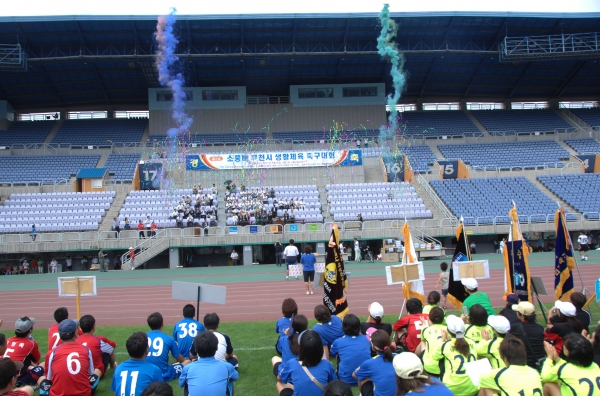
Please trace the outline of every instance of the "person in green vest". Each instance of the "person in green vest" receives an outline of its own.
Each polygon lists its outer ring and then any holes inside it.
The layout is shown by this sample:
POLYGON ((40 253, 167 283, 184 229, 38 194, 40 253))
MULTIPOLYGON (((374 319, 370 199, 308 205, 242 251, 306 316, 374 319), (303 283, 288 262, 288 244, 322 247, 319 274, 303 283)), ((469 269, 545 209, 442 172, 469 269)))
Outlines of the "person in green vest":
POLYGON ((487 310, 488 315, 493 315, 495 314, 490 300, 486 293, 478 291, 478 283, 476 279, 472 278, 465 278, 460 280, 469 295, 463 302, 463 313, 469 313, 471 307, 475 304, 479 304, 487 310))

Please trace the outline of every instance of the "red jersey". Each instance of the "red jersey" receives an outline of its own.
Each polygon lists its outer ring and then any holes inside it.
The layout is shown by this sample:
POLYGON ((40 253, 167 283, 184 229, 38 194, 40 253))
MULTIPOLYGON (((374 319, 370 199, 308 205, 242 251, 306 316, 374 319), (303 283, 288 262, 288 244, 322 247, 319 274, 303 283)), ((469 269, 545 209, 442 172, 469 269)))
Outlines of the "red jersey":
POLYGON ((38 345, 35 341, 30 341, 27 337, 21 338, 16 336, 9 338, 6 342, 7 347, 3 357, 7 357, 16 362, 23 362, 25 368, 29 367, 32 364, 37 364, 40 360, 41 356, 38 345))
POLYGON ((94 369, 92 353, 87 347, 73 342, 68 342, 60 345, 46 355, 46 377, 53 382, 50 391, 50 396, 90 396, 92 392, 89 380, 89 376, 94 374, 94 369))
POLYGON ((94 367, 99 369, 103 373, 105 372, 105 368, 102 359, 102 354, 105 353, 111 354, 114 350, 116 346, 115 342, 111 341, 104 337, 84 333, 84 334, 78 337, 75 341, 77 343, 87 347, 92 353, 94 367))
POLYGON ((144 224, 142 223, 138 223, 138 230, 143 231, 144 229, 144 224))
MULTIPOLYGON (((50 351, 56 347, 57 346, 63 344, 63 342, 60 338, 58 330, 59 324, 60 323, 55 324, 49 328, 48 333, 48 351, 50 351)), ((83 334, 82 330, 78 327, 78 334, 79 336, 83 334)))
POLYGON ((129 255, 132 260, 135 258, 135 252, 134 250, 130 250, 129 255))
POLYGON ((21 390, 15 389, 1 395, 4 396, 29 396, 29 393, 26 392, 21 390))
POLYGON ((415 351, 421 341, 421 332, 423 328, 427 326, 427 325, 423 323, 422 318, 426 320, 428 319, 428 314, 416 313, 418 314, 413 314, 407 315, 398 320, 393 326, 393 330, 397 331, 403 328, 406 328, 407 334, 406 340, 406 344, 408 348, 411 352, 415 351))

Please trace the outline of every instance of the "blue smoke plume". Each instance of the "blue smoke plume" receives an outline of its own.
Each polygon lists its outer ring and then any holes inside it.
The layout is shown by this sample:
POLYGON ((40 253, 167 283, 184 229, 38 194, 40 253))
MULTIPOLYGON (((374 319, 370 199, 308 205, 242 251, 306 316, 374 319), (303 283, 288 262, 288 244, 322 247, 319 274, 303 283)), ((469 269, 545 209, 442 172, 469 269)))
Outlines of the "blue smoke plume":
POLYGON ((174 25, 176 21, 176 9, 172 8, 169 14, 158 18, 156 30, 154 35, 158 46, 156 53, 155 62, 159 77, 159 81, 161 85, 169 88, 173 94, 172 117, 178 127, 169 128, 168 133, 169 138, 168 151, 171 154, 175 152, 178 146, 179 137, 188 131, 193 121, 194 120, 185 113, 185 101, 186 94, 183 89, 184 85, 184 79, 181 73, 175 72, 174 68, 179 58, 175 54, 178 42, 174 32, 174 25))

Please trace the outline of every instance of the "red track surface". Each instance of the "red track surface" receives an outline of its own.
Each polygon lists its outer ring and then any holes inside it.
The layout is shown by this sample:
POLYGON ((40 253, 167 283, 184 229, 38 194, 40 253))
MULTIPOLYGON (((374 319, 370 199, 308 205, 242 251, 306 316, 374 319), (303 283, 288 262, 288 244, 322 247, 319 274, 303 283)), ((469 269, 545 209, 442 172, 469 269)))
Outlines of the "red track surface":
MULTIPOLYGON (((275 320, 281 317, 281 303, 284 298, 291 297, 295 298, 301 311, 311 319, 313 307, 321 302, 321 289, 317 289, 315 295, 305 295, 303 282, 295 280, 227 284, 227 303, 223 305, 204 303, 200 304, 200 316, 208 312, 217 312, 223 322, 275 320)), ((82 314, 93 314, 100 326, 129 325, 145 325, 147 316, 151 313, 157 311, 162 313, 166 323, 174 323, 181 318, 181 309, 186 302, 181 300, 171 300, 171 286, 141 286, 139 287, 110 287, 99 289, 97 297, 83 297, 81 305, 82 314)), ((2 317, 8 322, 22 315, 29 315, 37 319, 37 328, 46 328, 53 324, 52 312, 59 306, 67 306, 74 317, 75 310, 75 298, 58 298, 55 290, 41 290, 34 293, 30 291, 3 291, 2 317)), ((376 300, 383 305, 390 321, 398 315, 403 303, 400 286, 387 286, 385 276, 352 277, 348 296, 349 304, 352 312, 358 315, 367 315, 367 305, 376 300)), ((490 297, 494 306, 505 305, 501 298, 504 292, 503 274, 501 270, 492 270, 490 279, 479 281, 480 290, 486 292, 490 297)), ((594 284, 600 273, 600 265, 587 265, 579 266, 585 283, 592 293, 594 284)), ((549 293, 553 294, 554 280, 553 267, 532 268, 532 276, 541 276, 549 293)), ((428 274, 424 286, 425 292, 436 290, 437 274, 428 274)), ((581 290, 580 278, 575 274, 575 290, 581 290)), ((554 302, 554 296, 542 296, 542 302, 554 302)))

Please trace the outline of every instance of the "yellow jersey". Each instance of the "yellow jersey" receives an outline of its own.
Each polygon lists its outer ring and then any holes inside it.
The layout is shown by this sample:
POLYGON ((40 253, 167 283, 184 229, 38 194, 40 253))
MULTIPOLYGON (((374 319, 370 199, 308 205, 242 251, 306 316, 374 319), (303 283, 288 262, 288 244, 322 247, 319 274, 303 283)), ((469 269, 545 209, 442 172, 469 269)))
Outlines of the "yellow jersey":
POLYGON ((561 393, 564 396, 600 396, 600 369, 596 363, 592 363, 589 367, 581 367, 567 362, 561 359, 556 363, 550 359, 546 359, 543 366, 541 374, 541 378, 543 382, 551 382, 559 384, 561 393))
POLYGON ((490 340, 481 340, 477 345, 477 354, 478 358, 482 358, 487 357, 490 362, 491 366, 495 369, 507 367, 500 356, 499 349, 500 344, 504 339, 498 337, 490 340))
POLYGON ((467 325, 465 329, 464 337, 468 339, 470 339, 476 343, 478 343, 483 340, 482 336, 481 335, 481 330, 486 329, 492 337, 495 337, 495 333, 494 333, 492 328, 488 325, 483 326, 467 325))
POLYGON ((437 361, 443 360, 443 364, 441 372, 440 379, 456 396, 469 396, 476 395, 480 388, 474 385, 466 372, 465 363, 477 360, 476 349, 476 344, 471 340, 465 338, 469 346, 470 351, 468 357, 461 354, 453 347, 457 339, 452 339, 439 344, 432 357, 437 361))
POLYGON ((510 365, 510 366, 494 370, 489 373, 481 375, 480 380, 480 387, 498 391, 501 396, 543 396, 543 388, 539 373, 534 369, 525 365, 510 365))
POLYGON ((439 344, 442 342, 442 330, 446 330, 446 326, 439 324, 434 324, 423 329, 421 335, 421 341, 425 343, 425 349, 422 357, 424 368, 428 373, 439 376, 440 372, 439 361, 432 358, 439 344))

